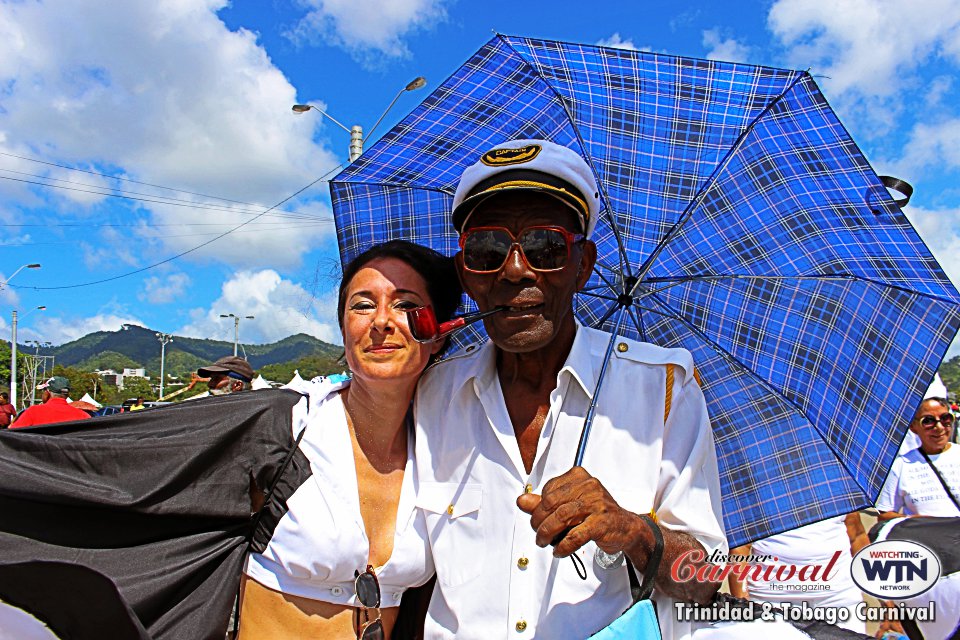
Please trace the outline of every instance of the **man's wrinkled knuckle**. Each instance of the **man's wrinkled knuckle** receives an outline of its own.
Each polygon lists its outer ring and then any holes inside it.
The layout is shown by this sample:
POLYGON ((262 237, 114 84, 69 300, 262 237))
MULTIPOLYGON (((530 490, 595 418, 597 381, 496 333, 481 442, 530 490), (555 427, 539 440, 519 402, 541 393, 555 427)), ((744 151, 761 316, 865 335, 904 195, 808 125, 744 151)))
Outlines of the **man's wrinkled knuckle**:
POLYGON ((541 499, 540 507, 547 512, 553 512, 561 503, 561 498, 555 493, 551 493, 549 494, 545 492, 541 499))
POLYGON ((570 521, 576 514, 578 510, 576 504, 572 503, 564 503, 555 510, 555 514, 560 521, 566 523, 570 521))

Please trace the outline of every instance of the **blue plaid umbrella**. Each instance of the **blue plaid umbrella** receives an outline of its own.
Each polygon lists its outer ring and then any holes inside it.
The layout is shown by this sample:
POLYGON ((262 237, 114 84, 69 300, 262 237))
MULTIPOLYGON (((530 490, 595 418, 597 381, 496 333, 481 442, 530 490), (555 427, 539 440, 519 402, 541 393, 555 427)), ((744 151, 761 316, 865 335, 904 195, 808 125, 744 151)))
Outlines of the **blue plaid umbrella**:
MULTIPOLYGON (((419 241, 451 256, 458 242, 448 218, 459 174, 491 146, 515 138, 545 138, 579 151, 595 169, 605 207, 594 235, 601 258, 586 292, 577 297, 577 313, 583 323, 611 330, 622 314, 621 334, 667 347, 684 347, 694 354, 715 432, 722 482, 725 525, 731 544, 739 544, 872 504, 902 439, 904 421, 920 400, 960 323, 960 297, 806 72, 498 35, 485 45, 386 136, 333 180, 331 189, 342 258, 346 262, 373 243, 398 238, 419 241)), ((479 323, 456 339, 461 344, 481 339, 479 323)))

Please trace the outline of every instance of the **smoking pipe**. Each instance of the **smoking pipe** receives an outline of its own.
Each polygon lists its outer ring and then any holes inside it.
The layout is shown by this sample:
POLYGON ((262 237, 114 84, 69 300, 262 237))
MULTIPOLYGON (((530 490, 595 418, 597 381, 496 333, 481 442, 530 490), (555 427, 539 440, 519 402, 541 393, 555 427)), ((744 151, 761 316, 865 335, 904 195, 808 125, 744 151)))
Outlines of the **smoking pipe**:
POLYGON ((427 305, 418 308, 407 310, 409 327, 412 335, 415 340, 422 343, 428 343, 442 339, 459 329, 508 308, 503 306, 482 312, 476 312, 457 317, 439 324, 431 305, 427 305))

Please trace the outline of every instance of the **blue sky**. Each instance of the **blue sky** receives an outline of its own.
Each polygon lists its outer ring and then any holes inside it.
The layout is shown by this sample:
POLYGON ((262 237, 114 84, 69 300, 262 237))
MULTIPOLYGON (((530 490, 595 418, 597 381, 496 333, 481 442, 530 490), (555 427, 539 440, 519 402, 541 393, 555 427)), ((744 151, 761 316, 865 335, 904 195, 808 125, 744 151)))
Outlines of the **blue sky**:
POLYGON ((9 335, 11 310, 48 309, 24 317, 18 337, 60 344, 95 330, 115 330, 127 321, 174 334, 232 340, 234 325, 219 314, 255 315, 241 324, 242 342, 269 342, 300 332, 339 342, 334 319, 337 254, 326 182, 318 183, 274 211, 221 238, 217 237, 347 162, 348 134, 315 112, 296 116, 289 108, 294 102, 316 103, 346 125, 371 126, 399 89, 416 76, 425 76, 428 87, 402 96, 373 138, 384 133, 496 32, 810 70, 878 172, 908 179, 918 191, 906 212, 954 282, 960 282, 960 7, 956 0, 921 0, 906 6, 897 0, 803 0, 658 2, 468 2, 464 0, 112 0, 0 1, 0 283, 25 263, 40 262, 42 269, 21 271, 0 293, 0 335, 9 335))

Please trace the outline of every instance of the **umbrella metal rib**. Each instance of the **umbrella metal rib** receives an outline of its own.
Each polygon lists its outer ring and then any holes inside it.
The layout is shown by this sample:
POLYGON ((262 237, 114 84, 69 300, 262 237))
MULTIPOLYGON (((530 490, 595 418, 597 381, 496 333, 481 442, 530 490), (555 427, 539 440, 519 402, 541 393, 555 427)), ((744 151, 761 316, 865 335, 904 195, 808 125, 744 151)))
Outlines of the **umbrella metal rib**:
POLYGON ((744 129, 686 208, 680 218, 641 266, 638 273, 636 287, 640 283, 653 266, 656 260, 673 238, 677 236, 684 226, 692 217, 694 213, 715 183, 718 177, 730 162, 745 142, 748 136, 769 111, 782 100, 807 73, 803 72, 798 74, 782 92, 774 99, 769 102, 765 107, 744 129))

